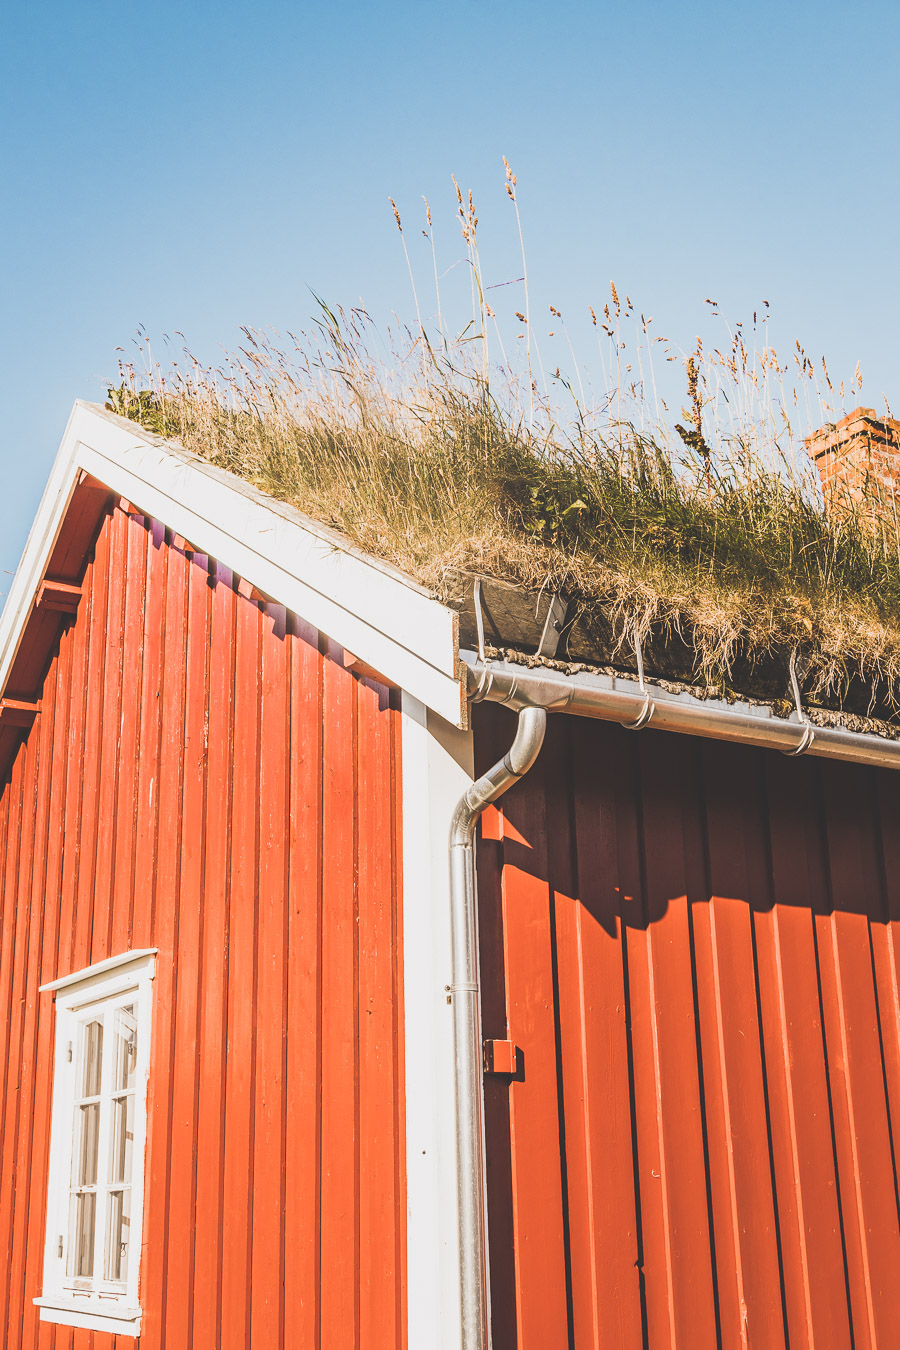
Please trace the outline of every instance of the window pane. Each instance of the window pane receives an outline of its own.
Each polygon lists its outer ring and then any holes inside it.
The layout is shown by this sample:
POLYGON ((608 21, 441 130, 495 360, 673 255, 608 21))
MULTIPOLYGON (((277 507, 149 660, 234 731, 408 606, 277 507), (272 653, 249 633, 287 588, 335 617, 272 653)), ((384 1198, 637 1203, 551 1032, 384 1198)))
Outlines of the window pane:
POLYGON ((76 1187, 96 1185, 97 1173, 100 1114, 100 1103, 93 1103, 78 1108, 77 1125, 78 1134, 73 1183, 76 1187))
POLYGON ((82 1097, 98 1095, 100 1091, 103 1033, 103 1027, 101 1021, 91 1021, 84 1026, 83 1033, 82 1060, 82 1097))
POLYGON ((110 1167, 108 1180, 112 1183, 121 1182, 127 1184, 131 1182, 134 1129, 134 1095, 130 1094, 112 1101, 112 1127, 110 1147, 110 1167))
POLYGON ((93 1273, 94 1238, 96 1203, 96 1193, 90 1192, 72 1196, 72 1236, 69 1255, 69 1275, 75 1277, 91 1277, 93 1273))
POLYGON ((110 1280, 125 1281, 127 1277, 128 1247, 129 1246, 131 1193, 130 1189, 109 1192, 109 1211, 105 1277, 110 1280))
POLYGON ((114 1091, 122 1091, 132 1089, 135 1084, 135 1073, 137 1049, 136 1039, 137 1027, 133 1004, 117 1010, 115 1014, 115 1060, 114 1091))

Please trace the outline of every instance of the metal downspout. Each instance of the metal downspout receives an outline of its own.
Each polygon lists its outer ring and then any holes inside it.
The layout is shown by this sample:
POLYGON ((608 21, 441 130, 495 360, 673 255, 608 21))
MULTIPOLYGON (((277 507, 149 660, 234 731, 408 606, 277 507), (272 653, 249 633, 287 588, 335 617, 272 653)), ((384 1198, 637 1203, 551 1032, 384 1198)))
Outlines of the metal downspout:
POLYGON ((452 996, 454 1027, 458 1210, 461 1275, 461 1304, 462 1350, 485 1350, 489 1343, 485 1227, 485 1203, 483 1159, 482 1053, 478 969, 474 833, 478 816, 532 767, 542 746, 546 724, 546 710, 528 706, 519 711, 516 735, 505 757, 469 786, 455 808, 450 831, 450 880, 452 952, 452 996))

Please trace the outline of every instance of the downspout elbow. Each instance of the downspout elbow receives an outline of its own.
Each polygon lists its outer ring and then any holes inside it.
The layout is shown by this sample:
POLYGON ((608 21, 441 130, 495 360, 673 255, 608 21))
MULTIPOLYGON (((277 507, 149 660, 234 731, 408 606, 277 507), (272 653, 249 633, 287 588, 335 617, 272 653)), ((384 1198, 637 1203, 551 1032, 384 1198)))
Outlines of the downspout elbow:
POLYGON ((544 708, 527 707, 519 711, 515 738, 506 756, 468 787, 454 810, 450 834, 450 880, 453 983, 450 987, 454 1023, 458 1209, 462 1350, 485 1350, 489 1344, 484 1171, 482 1151, 482 1060, 477 938, 474 831, 479 814, 532 768, 543 743, 547 714, 544 708))
POLYGON ((538 707, 526 707, 518 712, 518 723, 515 738, 503 759, 470 785, 457 804, 451 821, 450 840, 451 847, 471 844, 474 828, 479 815, 531 769, 542 747, 546 725, 546 710, 538 707))

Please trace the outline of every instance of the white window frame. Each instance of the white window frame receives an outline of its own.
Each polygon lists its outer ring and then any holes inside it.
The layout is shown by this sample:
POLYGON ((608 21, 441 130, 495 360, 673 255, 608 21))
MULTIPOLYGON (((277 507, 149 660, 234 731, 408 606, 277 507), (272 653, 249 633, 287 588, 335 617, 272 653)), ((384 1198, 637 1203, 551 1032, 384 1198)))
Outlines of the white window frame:
MULTIPOLYGON (((139 1301, 147 1116, 146 1101, 152 1019, 152 986, 157 948, 124 953, 42 986, 40 992, 56 992, 56 1030, 43 1288, 41 1296, 35 1299, 42 1321, 132 1336, 140 1335, 142 1310, 139 1301), (88 1009, 95 1009, 106 1017, 125 1002, 134 1002, 137 1025, 129 1255, 126 1280, 120 1283, 102 1278, 77 1281, 66 1273, 70 1235, 70 1191, 73 1168, 75 1100, 79 1029, 88 1009)), ((107 1200, 98 1207, 95 1222, 95 1252, 105 1246, 107 1200)), ((101 1145, 98 1174, 99 1186, 108 1189, 105 1148, 101 1145)), ((112 1037, 104 1032, 104 1060, 108 1061, 112 1048, 112 1037)), ((109 1132, 101 1126, 101 1140, 109 1132)))

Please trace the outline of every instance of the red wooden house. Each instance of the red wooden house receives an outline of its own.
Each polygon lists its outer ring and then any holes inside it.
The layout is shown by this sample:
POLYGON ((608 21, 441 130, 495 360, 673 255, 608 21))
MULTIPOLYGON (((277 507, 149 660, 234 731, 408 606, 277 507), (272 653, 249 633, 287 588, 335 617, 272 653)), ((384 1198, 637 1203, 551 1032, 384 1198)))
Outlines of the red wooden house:
POLYGON ((555 669, 549 660, 497 660, 461 645, 459 616, 402 575, 300 515, 119 417, 77 404, 0 623, 0 1012, 5 1020, 0 1077, 0 1321, 8 1348, 337 1350, 602 1350, 896 1346, 900 1329, 900 1238, 895 1140, 900 1118, 900 744, 887 738, 773 716, 765 706, 706 702, 630 678, 555 669))

